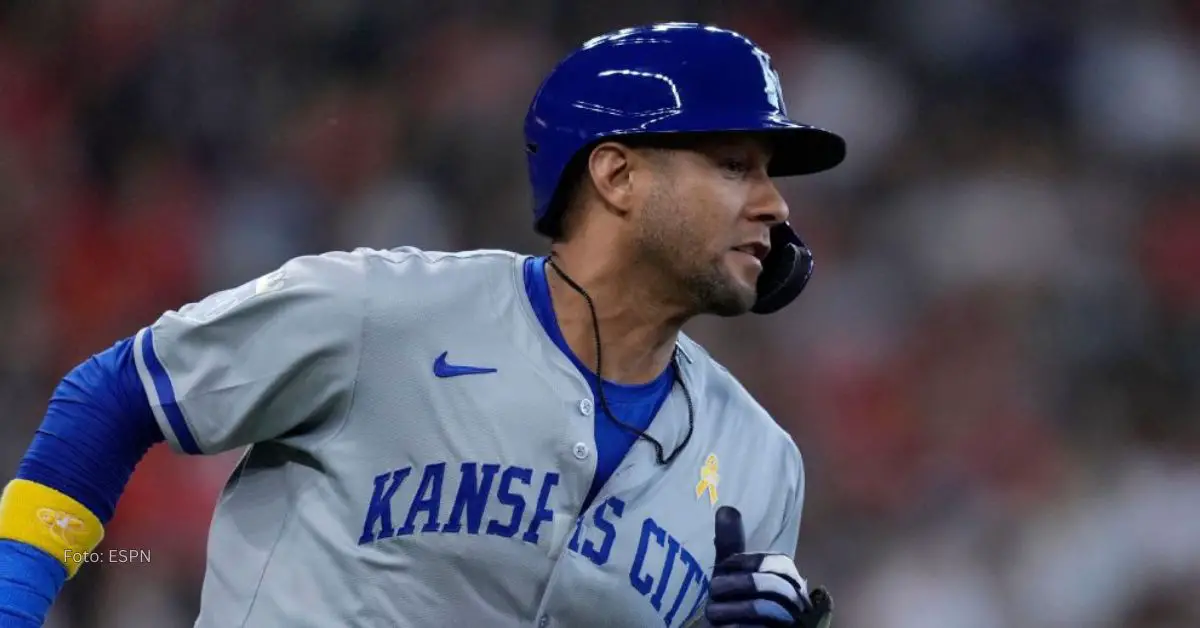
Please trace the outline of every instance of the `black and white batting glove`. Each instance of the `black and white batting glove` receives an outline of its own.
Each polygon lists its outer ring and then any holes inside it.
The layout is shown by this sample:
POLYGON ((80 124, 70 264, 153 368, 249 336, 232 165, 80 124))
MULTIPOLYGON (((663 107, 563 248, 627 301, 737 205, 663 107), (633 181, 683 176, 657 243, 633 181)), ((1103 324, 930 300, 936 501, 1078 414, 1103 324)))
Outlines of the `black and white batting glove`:
POLYGON ((716 562, 710 584, 709 598, 704 615, 711 626, 763 626, 785 628, 828 628, 832 619, 833 600, 825 589, 817 588, 810 593, 805 579, 801 577, 791 557, 775 553, 746 553, 744 532, 740 513, 736 508, 724 506, 717 510, 715 524, 716 562))

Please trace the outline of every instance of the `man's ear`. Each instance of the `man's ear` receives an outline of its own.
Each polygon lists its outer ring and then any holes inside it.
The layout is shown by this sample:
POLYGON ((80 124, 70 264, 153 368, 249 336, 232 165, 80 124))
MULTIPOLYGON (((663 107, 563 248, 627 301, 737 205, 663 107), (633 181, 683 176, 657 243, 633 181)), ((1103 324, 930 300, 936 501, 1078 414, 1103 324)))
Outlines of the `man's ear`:
POLYGON ((616 142, 603 142, 595 147, 589 155, 587 163, 587 172, 595 193, 601 198, 610 209, 624 215, 635 205, 636 191, 634 187, 635 173, 644 160, 634 149, 616 142))

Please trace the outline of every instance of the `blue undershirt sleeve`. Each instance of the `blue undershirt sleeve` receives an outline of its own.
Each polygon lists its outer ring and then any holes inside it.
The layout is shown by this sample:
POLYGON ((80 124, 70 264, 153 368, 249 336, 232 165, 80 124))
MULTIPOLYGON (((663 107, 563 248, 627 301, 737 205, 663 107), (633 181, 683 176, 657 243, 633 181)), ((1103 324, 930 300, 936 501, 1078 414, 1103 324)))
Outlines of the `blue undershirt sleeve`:
MULTIPOLYGON (((79 365, 64 378, 53 393, 44 418, 18 468, 17 478, 36 482, 70 496, 90 510, 105 525, 111 520, 118 500, 135 467, 152 445, 164 440, 140 382, 134 360, 132 337, 125 339, 79 365)), ((19 541, 0 540, 0 626, 41 626, 68 573, 58 558, 19 541)))

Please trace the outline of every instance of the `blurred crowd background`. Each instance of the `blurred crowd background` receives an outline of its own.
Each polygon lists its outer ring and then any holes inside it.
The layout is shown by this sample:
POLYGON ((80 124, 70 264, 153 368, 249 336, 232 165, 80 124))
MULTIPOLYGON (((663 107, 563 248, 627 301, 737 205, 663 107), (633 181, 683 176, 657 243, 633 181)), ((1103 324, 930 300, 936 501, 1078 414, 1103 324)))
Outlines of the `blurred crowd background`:
MULTIPOLYGON (((72 366, 171 309, 274 268, 290 256, 359 246, 547 250, 531 230, 521 131, 524 110, 542 75, 570 48, 602 31, 652 20, 701 20, 744 31, 773 53, 794 116, 845 134, 850 158, 835 172, 782 182, 796 225, 818 256, 815 279, 797 305, 775 317, 698 321, 690 328, 794 435, 806 457, 808 493, 798 558, 803 572, 835 592, 840 628, 1178 628, 1200 626, 1200 3, 1193 0, 901 0, 783 1, 375 0, 8 0, 0 2, 0 467, 10 478, 58 380, 72 366)), ((89 566, 67 586, 49 625, 70 628, 191 626, 212 504, 236 455, 184 459, 158 446, 137 471, 103 547, 149 548, 152 564, 89 566)))

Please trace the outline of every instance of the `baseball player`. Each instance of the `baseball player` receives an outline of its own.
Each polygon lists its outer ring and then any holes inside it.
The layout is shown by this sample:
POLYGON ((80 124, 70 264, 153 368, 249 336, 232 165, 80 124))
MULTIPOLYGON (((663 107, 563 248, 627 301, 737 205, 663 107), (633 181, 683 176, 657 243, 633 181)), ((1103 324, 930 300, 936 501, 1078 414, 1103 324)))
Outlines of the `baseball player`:
POLYGON ((827 624, 833 604, 823 589, 810 591, 793 562, 806 480, 797 446, 731 375, 679 329, 692 316, 777 312, 801 293, 812 271, 812 256, 788 223, 788 210, 771 178, 832 169, 845 155, 841 137, 788 119, 777 75, 767 54, 739 33, 696 24, 666 23, 620 30, 592 39, 559 63, 535 94, 524 125, 536 230, 552 241, 549 255, 537 257, 492 250, 444 253, 407 248, 330 253, 293 259, 267 275, 170 312, 65 375, 0 507, 0 626, 39 626, 58 591, 98 545, 132 469, 149 447, 163 440, 182 454, 202 455, 247 448, 219 500, 211 527, 198 627, 644 626, 729 625, 812 627, 827 624))

